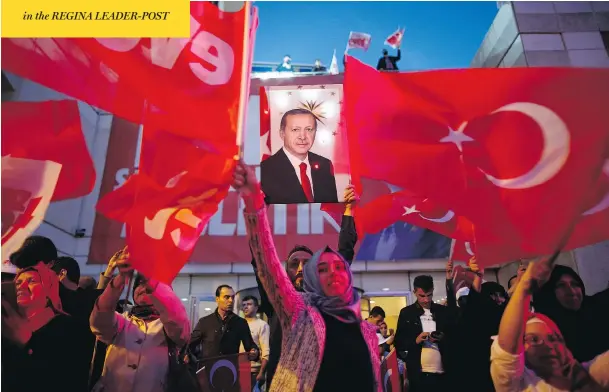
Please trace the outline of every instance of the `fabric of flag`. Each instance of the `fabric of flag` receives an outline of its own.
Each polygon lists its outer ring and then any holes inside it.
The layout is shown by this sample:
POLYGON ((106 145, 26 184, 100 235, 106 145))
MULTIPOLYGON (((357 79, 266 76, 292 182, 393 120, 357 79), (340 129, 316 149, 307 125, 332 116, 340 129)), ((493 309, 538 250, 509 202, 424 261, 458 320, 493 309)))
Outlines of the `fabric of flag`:
POLYGON ((405 29, 403 28, 398 28, 395 32, 388 36, 384 43, 384 44, 389 46, 393 48, 394 49, 398 48, 401 44, 405 29))
POLYGON ((267 88, 265 87, 260 87, 259 91, 260 101, 260 147, 261 161, 266 160, 271 154, 271 122, 270 109, 267 88))
POLYGON ((593 201, 582 189, 594 189, 600 180, 609 142, 609 110, 609 71, 604 69, 518 68, 445 70, 409 73, 381 73, 349 57, 344 84, 352 172, 364 177, 387 181, 428 199, 440 206, 468 219, 474 226, 479 260, 484 260, 483 253, 487 246, 507 243, 524 254, 552 254, 584 210, 600 202, 598 194, 593 201), (574 96, 571 91, 580 91, 583 95, 574 96))
POLYGON ((2 272, 16 273, 16 268, 8 260, 10 255, 21 247, 26 238, 33 234, 42 222, 54 193, 62 170, 62 165, 56 162, 5 156, 1 157, 1 192, 2 196, 1 203, 2 235, 1 245, 2 249, 2 272))
POLYGON ((367 51, 370 45, 371 39, 371 35, 366 33, 359 32, 355 32, 351 31, 349 37, 347 46, 347 50, 354 48, 362 49, 365 51, 367 51))
POLYGON ((450 238, 456 238, 469 241, 474 239, 473 226, 469 220, 456 214, 452 211, 438 206, 428 199, 414 195, 412 192, 403 190, 382 196, 358 208, 357 220, 358 234, 362 236, 366 233, 375 233, 398 221, 403 221, 419 227, 427 228, 450 238))
POLYGON ((248 392, 252 391, 251 378, 251 365, 246 353, 233 355, 223 356, 205 359, 200 364, 202 367, 197 374, 203 392, 248 392))
POLYGON ((52 201, 57 201, 81 197, 91 193, 95 183, 95 168, 85 140, 81 124, 81 119, 77 101, 71 100, 59 100, 55 101, 27 102, 2 102, 1 125, 2 140, 1 153, 3 157, 9 155, 15 158, 21 158, 40 161, 52 161, 61 165, 61 171, 58 182, 52 197, 52 201))
POLYGON ((400 376, 398 367, 396 350, 394 348, 383 360, 381 363, 381 380, 383 387, 383 392, 400 392, 402 389, 400 385, 400 376))
POLYGON ((211 131, 208 136, 217 142, 234 142, 236 129, 238 108, 232 97, 239 95, 243 60, 243 43, 245 7, 235 12, 222 11, 211 2, 191 2, 191 34, 189 38, 34 38, 2 38, 3 69, 83 101, 136 123, 142 123, 147 111, 154 110, 163 115, 157 120, 163 127, 185 136, 196 137, 201 135, 192 134, 192 123, 204 122, 211 131), (229 113, 229 116, 202 116, 201 107, 208 113, 229 113))
POLYGON ((333 55, 330 66, 329 71, 330 74, 335 75, 339 74, 339 70, 338 63, 336 55, 336 50, 334 50, 333 55))
POLYGON ((155 127, 149 123, 144 125, 144 130, 139 172, 133 175, 120 187, 105 196, 98 202, 97 210, 108 217, 127 224, 127 242, 133 267, 146 276, 170 284, 188 260, 197 241, 210 218, 216 213, 219 204, 228 194, 235 162, 232 157, 236 151, 236 146, 232 152, 210 152, 205 141, 185 138, 155 127))

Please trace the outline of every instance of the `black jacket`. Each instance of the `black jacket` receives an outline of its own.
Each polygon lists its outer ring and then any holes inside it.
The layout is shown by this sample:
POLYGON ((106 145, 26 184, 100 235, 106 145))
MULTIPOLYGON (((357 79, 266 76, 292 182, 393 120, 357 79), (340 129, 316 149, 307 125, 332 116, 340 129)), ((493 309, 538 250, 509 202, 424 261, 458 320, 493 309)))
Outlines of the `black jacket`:
MULTIPOLYGON (((415 303, 402 309, 399 314, 397 329, 394 341, 398 356, 405 361, 409 380, 416 383, 421 372, 421 358, 422 344, 417 344, 416 339, 423 331, 420 316, 424 314, 423 308, 417 303, 415 303), (403 354, 407 351, 407 355, 403 354)), ((450 374, 450 369, 452 364, 451 357, 451 345, 452 333, 454 329, 454 311, 445 306, 432 303, 430 311, 436 323, 436 331, 444 333, 443 339, 437 344, 442 357, 442 361, 445 374, 450 374)))
MULTIPOLYGON (((265 160, 261 162, 261 186, 265 196, 265 200, 266 204, 283 204, 308 203, 308 201, 292 165, 284 150, 280 149, 274 154, 265 160)), ((309 152, 308 159, 311 166, 311 178, 314 200, 315 203, 327 203, 338 202, 338 197, 336 184, 332 162, 328 159, 316 154, 309 152)))
MULTIPOLYGON (((397 56, 387 56, 387 59, 391 62, 393 66, 393 70, 398 70, 397 63, 401 58, 401 52, 399 48, 397 51, 397 56)), ((377 70, 388 70, 386 62, 386 58, 384 56, 379 59, 377 66, 377 70)))
MULTIPOLYGON (((252 260, 252 264, 255 273, 261 300, 259 310, 265 314, 268 318, 270 329, 270 340, 269 345, 270 351, 266 369, 267 390, 270 389, 271 382, 280 359, 282 340, 282 333, 281 326, 267 295, 258 277, 255 260, 252 260)), ((354 248, 358 238, 353 216, 342 216, 341 229, 339 236, 339 243, 338 252, 351 264, 354 257, 354 248)))
POLYGON ((249 327, 246 320, 232 313, 223 320, 216 309, 213 313, 200 319, 192 333, 189 345, 192 352, 198 354, 196 358, 200 359, 233 354, 238 354, 241 342, 248 353, 253 348, 259 350, 253 341, 249 327))

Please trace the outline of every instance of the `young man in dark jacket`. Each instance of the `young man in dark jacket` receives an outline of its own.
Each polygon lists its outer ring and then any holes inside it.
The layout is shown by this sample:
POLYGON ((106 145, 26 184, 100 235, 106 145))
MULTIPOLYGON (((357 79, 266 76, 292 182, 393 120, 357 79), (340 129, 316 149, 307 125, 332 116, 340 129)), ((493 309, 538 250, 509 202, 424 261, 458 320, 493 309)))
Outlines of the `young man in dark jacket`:
POLYGON ((383 56, 379 60, 377 66, 377 70, 392 71, 398 71, 397 63, 401 58, 401 51, 398 46, 397 52, 397 56, 389 56, 387 50, 383 48, 383 56))
POLYGON ((417 302, 402 309, 399 315, 397 329, 394 341, 399 357, 405 360, 411 392, 442 392, 450 389, 447 380, 451 370, 451 333, 454 327, 454 313, 450 308, 433 303, 433 280, 431 276, 421 275, 416 277, 413 284, 417 302))
POLYGON ((249 360, 253 361, 257 359, 260 351, 253 341, 249 327, 246 320, 233 313, 233 308, 235 293, 232 287, 227 285, 222 285, 217 288, 215 293, 218 306, 213 313, 200 319, 192 333, 189 345, 192 352, 200 359, 236 354, 240 353, 239 352, 241 342, 248 353, 249 360))

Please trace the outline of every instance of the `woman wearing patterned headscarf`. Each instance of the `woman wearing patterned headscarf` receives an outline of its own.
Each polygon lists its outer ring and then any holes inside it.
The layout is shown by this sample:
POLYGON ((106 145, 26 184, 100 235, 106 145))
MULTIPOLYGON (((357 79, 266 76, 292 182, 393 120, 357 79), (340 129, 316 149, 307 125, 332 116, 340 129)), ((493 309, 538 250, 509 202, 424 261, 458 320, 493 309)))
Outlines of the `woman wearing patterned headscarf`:
POLYGON ((87 345, 89 334, 87 327, 63 312, 59 295, 59 283, 57 275, 43 262, 18 270, 15 278, 16 298, 16 308, 2 299, 2 354, 3 386, 8 390, 31 391, 53 390, 71 392, 83 392, 87 390, 88 371, 91 358, 87 345))
POLYGON ((491 350, 491 374, 497 392, 536 391, 542 392, 565 391, 601 391, 609 389, 609 351, 598 356, 591 362, 581 363, 576 360, 566 345, 562 333, 553 321, 545 315, 537 313, 529 314, 531 295, 534 288, 543 285, 548 279, 551 269, 547 260, 543 260, 536 263, 530 263, 526 271, 518 283, 502 317, 497 340, 493 344, 491 350))
POLYGON ((356 391, 381 391, 378 340, 375 327, 362 320, 359 294, 353 289, 353 278, 349 265, 341 255, 327 247, 316 252, 305 266, 304 275, 303 293, 297 292, 289 280, 275 249, 264 205, 264 198, 252 169, 240 162, 235 169, 233 187, 239 190, 245 202, 245 219, 250 245, 256 261, 259 277, 280 320, 283 332, 282 355, 270 391, 294 391, 311 392, 335 390, 356 391))
POLYGON ((590 335, 592 331, 609 331, 609 288, 592 296, 586 295, 585 286, 580 276, 572 269, 566 266, 556 265, 553 270, 549 280, 533 297, 533 305, 535 310, 548 316, 558 325, 564 336, 567 345, 577 360, 582 361, 588 361, 609 349, 609 336, 606 332, 596 333, 593 339, 590 335))

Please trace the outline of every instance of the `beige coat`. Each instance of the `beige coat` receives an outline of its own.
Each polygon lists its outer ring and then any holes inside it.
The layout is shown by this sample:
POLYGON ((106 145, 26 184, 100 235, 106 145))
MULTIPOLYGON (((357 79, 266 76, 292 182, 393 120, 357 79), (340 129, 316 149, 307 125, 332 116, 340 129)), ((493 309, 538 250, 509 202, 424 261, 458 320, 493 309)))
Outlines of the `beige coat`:
POLYGON ((108 345, 105 363, 101 378, 92 390, 96 392, 164 392, 168 367, 168 351, 164 328, 169 338, 178 346, 182 346, 188 341, 190 334, 190 325, 185 308, 180 300, 167 285, 160 283, 151 296, 155 306, 160 314, 160 318, 149 323, 135 317, 129 317, 128 313, 120 314, 116 312, 102 312, 95 306, 90 318, 91 330, 100 340, 108 345))

